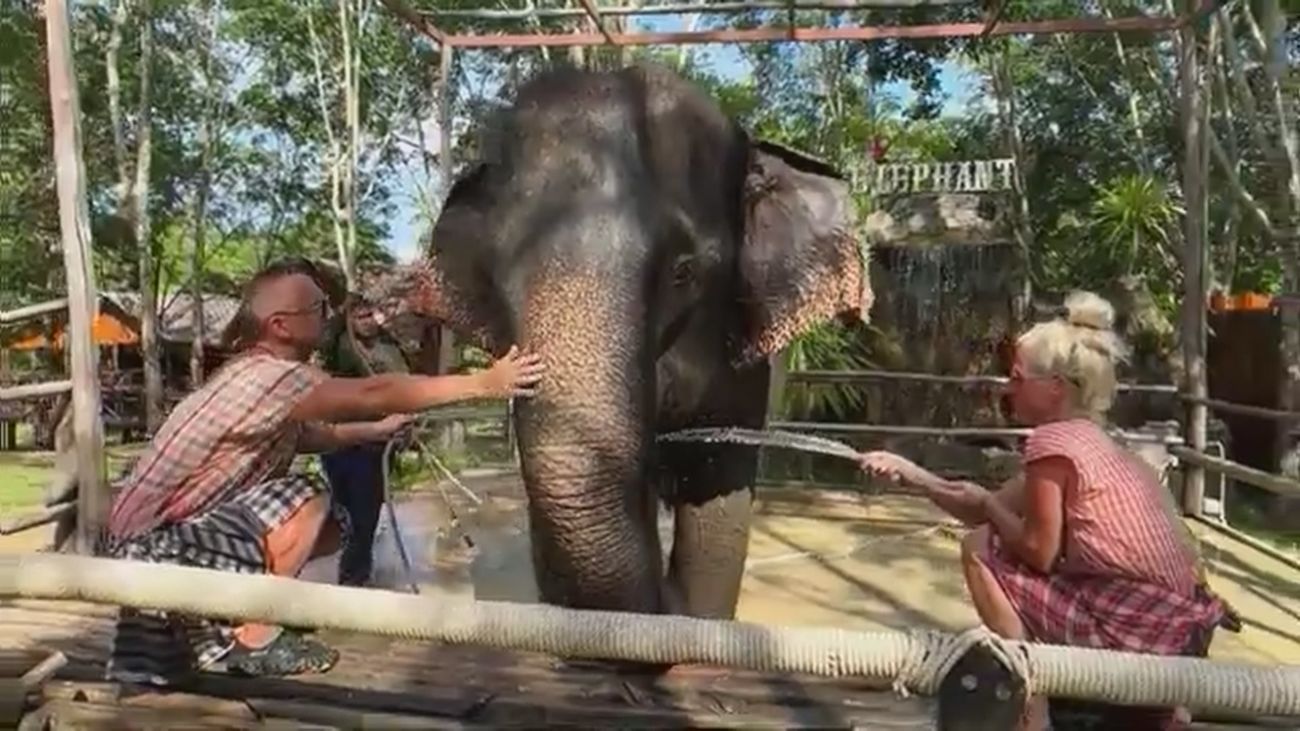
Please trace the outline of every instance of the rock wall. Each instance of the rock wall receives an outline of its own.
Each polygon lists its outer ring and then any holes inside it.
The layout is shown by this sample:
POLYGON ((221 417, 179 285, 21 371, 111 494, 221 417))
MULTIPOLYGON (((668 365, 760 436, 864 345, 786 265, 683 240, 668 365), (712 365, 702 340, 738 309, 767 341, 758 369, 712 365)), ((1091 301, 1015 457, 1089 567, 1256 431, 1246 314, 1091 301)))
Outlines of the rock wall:
MULTIPOLYGON (((870 271, 876 299, 871 322, 880 330, 885 346, 877 349, 877 359, 887 369, 945 375, 983 375, 1007 372, 1007 343, 1016 331, 1015 304, 1022 287, 1017 252, 1007 234, 1005 202, 996 197, 967 194, 937 194, 891 199, 866 219, 864 232, 872 250, 870 271)), ((997 389, 892 381, 869 385, 868 421, 879 423, 942 426, 1004 425, 997 389)))

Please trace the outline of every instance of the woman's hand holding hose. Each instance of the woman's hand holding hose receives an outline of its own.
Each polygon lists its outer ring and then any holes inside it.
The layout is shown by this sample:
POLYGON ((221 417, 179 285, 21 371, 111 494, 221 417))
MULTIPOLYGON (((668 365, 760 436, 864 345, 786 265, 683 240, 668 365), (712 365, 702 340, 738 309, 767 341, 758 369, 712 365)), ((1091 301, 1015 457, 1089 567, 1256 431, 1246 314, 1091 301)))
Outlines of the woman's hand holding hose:
POLYGON ((873 451, 860 454, 859 464, 863 470, 886 477, 896 482, 906 482, 922 489, 931 501, 954 517, 970 525, 977 525, 987 521, 986 504, 993 494, 974 482, 946 480, 928 471, 903 457, 887 451, 873 451))

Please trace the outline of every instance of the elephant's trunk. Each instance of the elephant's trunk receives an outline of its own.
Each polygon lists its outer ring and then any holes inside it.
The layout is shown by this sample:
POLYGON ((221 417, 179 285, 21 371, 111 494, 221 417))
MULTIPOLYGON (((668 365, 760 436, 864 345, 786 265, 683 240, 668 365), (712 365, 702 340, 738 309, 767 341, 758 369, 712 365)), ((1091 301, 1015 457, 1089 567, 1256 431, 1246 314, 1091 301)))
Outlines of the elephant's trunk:
POLYGON ((542 601, 578 608, 652 612, 661 611, 661 570, 653 498, 646 489, 651 440, 653 361, 644 332, 648 320, 641 287, 624 272, 599 272, 554 261, 539 275, 532 278, 519 320, 520 342, 543 356, 549 370, 536 397, 517 405, 517 421, 524 482, 528 491, 534 566, 542 601))

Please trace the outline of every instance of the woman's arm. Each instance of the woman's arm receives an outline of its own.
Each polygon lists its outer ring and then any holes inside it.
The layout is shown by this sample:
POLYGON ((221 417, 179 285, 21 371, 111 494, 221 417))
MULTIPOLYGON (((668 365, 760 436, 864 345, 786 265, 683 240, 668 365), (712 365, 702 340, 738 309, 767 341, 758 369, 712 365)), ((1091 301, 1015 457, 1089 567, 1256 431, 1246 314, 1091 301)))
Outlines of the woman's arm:
POLYGON ((993 497, 1014 513, 1020 516, 1024 516, 1025 500, 1025 474, 1020 473, 1002 483, 998 490, 994 492, 993 497))
POLYGON ((1074 466, 1067 458, 1053 456, 1034 461, 1026 466, 1023 488, 1023 515, 1017 514, 1007 500, 992 496, 985 501, 985 510, 990 524, 1014 555, 1026 564, 1043 573, 1048 573, 1060 554, 1064 517, 1064 493, 1076 478, 1074 466))
POLYGON ((886 451, 875 451, 861 454, 858 459, 862 469, 884 475, 922 489, 933 503, 952 516, 968 525, 977 525, 986 521, 984 503, 988 492, 974 483, 945 480, 899 455, 886 451))

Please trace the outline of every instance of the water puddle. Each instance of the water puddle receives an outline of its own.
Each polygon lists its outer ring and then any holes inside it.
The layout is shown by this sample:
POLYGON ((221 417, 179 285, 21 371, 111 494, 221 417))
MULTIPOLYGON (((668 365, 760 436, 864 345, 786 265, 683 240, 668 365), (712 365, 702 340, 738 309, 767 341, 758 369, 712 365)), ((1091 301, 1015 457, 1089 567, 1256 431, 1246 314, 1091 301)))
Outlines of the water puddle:
MULTIPOLYGON (((503 601, 531 603, 539 601, 532 568, 526 496, 514 476, 503 479, 474 480, 476 495, 472 500, 452 490, 429 490, 406 495, 385 506, 377 527, 373 549, 372 586, 397 591, 427 593, 503 601)), ((857 451, 843 443, 831 439, 791 432, 728 427, 688 429, 659 435, 659 442, 678 443, 730 444, 802 451, 856 461, 857 451)), ((336 582, 338 558, 336 554, 309 562, 301 578, 330 583, 336 582)), ((666 560, 675 535, 672 512, 661 504, 657 522, 661 546, 666 560)))
POLYGON ((725 443, 793 450, 839 457, 856 461, 860 453, 848 445, 835 440, 811 435, 775 430, 757 430, 734 427, 688 429, 664 434, 657 437, 660 442, 682 442, 725 443))

